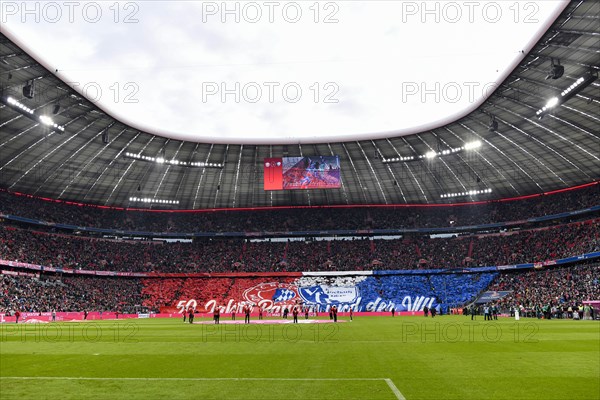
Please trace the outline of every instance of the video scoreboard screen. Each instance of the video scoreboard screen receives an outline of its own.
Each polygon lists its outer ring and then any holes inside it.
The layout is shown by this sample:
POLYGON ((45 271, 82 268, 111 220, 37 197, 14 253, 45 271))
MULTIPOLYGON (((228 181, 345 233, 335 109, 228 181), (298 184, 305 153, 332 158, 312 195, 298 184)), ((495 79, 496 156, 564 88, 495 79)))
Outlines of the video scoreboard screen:
POLYGON ((309 157, 290 157, 270 158, 264 159, 264 190, 284 190, 307 189, 329 189, 341 187, 339 156, 311 156, 309 157))

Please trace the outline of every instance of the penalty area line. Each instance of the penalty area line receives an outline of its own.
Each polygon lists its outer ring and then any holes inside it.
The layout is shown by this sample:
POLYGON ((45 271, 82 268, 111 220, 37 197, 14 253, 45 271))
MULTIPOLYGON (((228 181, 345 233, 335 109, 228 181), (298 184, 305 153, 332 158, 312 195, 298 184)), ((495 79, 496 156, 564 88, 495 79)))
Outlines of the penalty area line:
POLYGON ((387 378, 386 377, 385 381, 392 391, 398 400, 407 400, 395 385, 391 379, 387 378))

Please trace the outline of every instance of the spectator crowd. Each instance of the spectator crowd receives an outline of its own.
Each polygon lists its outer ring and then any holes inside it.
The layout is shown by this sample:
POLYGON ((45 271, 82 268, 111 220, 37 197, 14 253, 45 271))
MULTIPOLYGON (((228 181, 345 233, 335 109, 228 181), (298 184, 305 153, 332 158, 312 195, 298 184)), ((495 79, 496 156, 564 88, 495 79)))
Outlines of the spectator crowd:
MULTIPOLYGON (((5 275, 0 275, 0 313, 15 311, 26 312, 75 311, 117 311, 121 313, 134 312, 140 304, 157 313, 161 306, 174 306, 181 299, 196 299, 199 305, 214 298, 220 304, 226 304, 229 298, 241 299, 243 290, 268 280, 292 284, 293 278, 274 277, 222 278, 138 278, 87 277, 77 276, 69 277, 43 273, 40 278, 5 275)), ((455 301, 451 305, 461 307, 474 300, 473 294, 480 292, 482 286, 492 291, 509 291, 509 294, 493 305, 503 312, 509 312, 517 307, 528 316, 552 318, 573 318, 575 313, 584 311, 583 300, 600 300, 600 264, 596 262, 566 267, 554 267, 544 270, 534 270, 507 272, 496 274, 485 273, 446 275, 391 275, 384 278, 397 281, 396 290, 414 292, 411 282, 417 280, 427 282, 435 293, 443 293, 443 298, 461 298, 462 305, 455 301), (464 287, 467 281, 472 288, 464 287)), ((344 277, 336 277, 342 283, 344 277)))
POLYGON ((339 208, 329 207, 307 208, 267 208, 260 210, 239 210, 221 211, 199 210, 188 212, 155 212, 102 208, 91 206, 67 204, 0 191, 0 213, 19 216, 54 223, 61 223, 82 226, 137 231, 166 232, 245 232, 362 229, 382 229, 425 228, 474 225, 498 222, 516 221, 582 209, 600 204, 600 183, 583 188, 515 201, 493 201, 482 204, 452 205, 436 207, 413 206, 359 207, 339 208))
POLYGON ((500 274, 487 290, 494 291, 511 291, 497 303, 502 310, 509 310, 517 306, 528 315, 550 318, 573 318, 573 313, 584 309, 583 301, 592 300, 600 300, 600 263, 594 263, 561 268, 553 268, 545 270, 509 273, 500 274))
POLYGON ((32 231, 6 226, 0 228, 0 259, 61 268, 132 272, 245 272, 398 269, 460 268, 470 266, 490 266, 547 261, 596 251, 600 251, 600 220, 589 220, 582 222, 544 228, 506 233, 455 237, 451 238, 409 237, 397 239, 312 240, 308 241, 252 241, 245 239, 212 239, 172 243, 148 241, 129 241, 83 237, 32 231))
POLYGON ((78 276, 70 277, 60 277, 56 275, 44 275, 39 279, 23 276, 0 275, 0 313, 5 313, 17 310, 21 312, 80 311, 118 311, 122 313, 133 312, 135 306, 141 304, 141 283, 138 279, 87 277, 78 276))
MULTIPOLYGON (((600 251, 600 220, 589 219, 582 222, 508 232, 437 238, 415 234, 389 239, 357 238, 345 240, 304 239, 282 241, 216 238, 198 239, 191 242, 168 242, 101 239, 50 232, 40 232, 0 224, 0 259, 30 263, 44 266, 88 270, 135 272, 253 272, 387 270, 454 268, 534 263, 600 251)), ((581 189, 516 201, 498 201, 481 204, 436 207, 304 208, 270 209, 250 211, 205 211, 174 213, 108 209, 59 203, 0 191, 0 213, 16 215, 51 222, 116 229, 164 232, 202 232, 370 229, 459 226, 519 220, 600 205, 600 188, 598 184, 581 189)), ((141 303, 150 307, 168 303, 191 290, 186 279, 145 279, 86 276, 64 276, 42 273, 41 279, 0 274, 0 312, 18 309, 22 312, 73 311, 91 310, 128 312, 141 303)), ((579 309, 582 300, 600 299, 600 264, 589 264, 538 271, 501 273, 487 290, 512 291, 499 304, 507 309, 517 304, 531 310, 548 310, 553 316, 579 309)), ((224 279, 195 280, 193 287, 207 297, 216 292, 228 294, 251 281, 224 279)))

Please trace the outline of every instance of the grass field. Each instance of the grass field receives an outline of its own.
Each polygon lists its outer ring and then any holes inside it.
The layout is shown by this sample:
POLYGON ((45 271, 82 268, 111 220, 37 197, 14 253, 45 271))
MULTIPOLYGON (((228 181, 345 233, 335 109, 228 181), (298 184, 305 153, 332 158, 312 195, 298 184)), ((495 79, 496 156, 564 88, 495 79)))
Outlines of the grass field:
POLYGON ((442 316, 434 319, 421 317, 360 317, 351 322, 332 324, 264 325, 192 325, 176 320, 153 319, 49 324, 0 325, 0 399, 287 399, 430 399, 435 400, 446 399, 600 399, 600 322, 590 321, 504 319, 489 322, 480 317, 474 322, 464 316, 442 316))

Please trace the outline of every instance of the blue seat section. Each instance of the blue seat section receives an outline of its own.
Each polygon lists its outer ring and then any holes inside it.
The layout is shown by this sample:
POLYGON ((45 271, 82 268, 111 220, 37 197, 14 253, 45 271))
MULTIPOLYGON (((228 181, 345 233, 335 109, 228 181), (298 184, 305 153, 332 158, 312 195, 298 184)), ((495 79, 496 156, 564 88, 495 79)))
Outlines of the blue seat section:
POLYGON ((447 307, 461 306, 472 301, 482 291, 488 287, 498 273, 483 273, 481 274, 453 274, 431 275, 430 282, 439 302, 447 307))
POLYGON ((439 304, 445 312, 448 307, 462 305, 471 301, 492 282, 497 273, 482 273, 478 274, 454 274, 432 275, 380 275, 371 276, 356 284, 360 298, 354 305, 355 311, 389 311, 393 308, 397 311, 422 311, 423 306, 435 307, 439 304))

